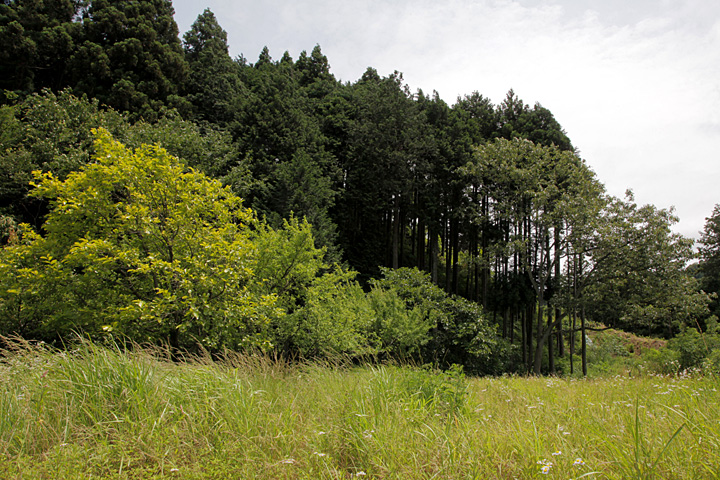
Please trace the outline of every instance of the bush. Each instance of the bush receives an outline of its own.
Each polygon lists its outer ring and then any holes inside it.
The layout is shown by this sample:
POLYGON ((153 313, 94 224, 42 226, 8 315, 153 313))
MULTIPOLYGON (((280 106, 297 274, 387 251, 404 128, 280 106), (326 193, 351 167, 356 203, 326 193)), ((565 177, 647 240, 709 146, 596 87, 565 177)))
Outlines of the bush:
POLYGON ((648 371, 657 373, 674 375, 681 371, 680 360, 680 353, 666 347, 656 350, 652 349, 645 353, 644 356, 648 371))
POLYGON ((375 346, 376 351, 391 357, 404 357, 418 352, 422 345, 426 344, 429 339, 429 331, 432 325, 428 316, 418 307, 409 308, 394 289, 374 288, 367 294, 373 317, 370 327, 369 335, 375 346))
POLYGON ((382 269, 384 278, 373 282, 374 287, 393 291, 404 301, 407 308, 415 312, 429 327, 428 335, 421 352, 423 360, 445 369, 454 364, 463 365, 467 372, 475 374, 499 374, 513 368, 517 359, 517 349, 498 336, 496 328, 491 325, 480 305, 460 297, 450 297, 445 292, 432 282, 428 274, 415 268, 401 268, 396 270, 382 269))
POLYGON ((283 351, 297 353, 305 357, 322 357, 343 354, 354 356, 374 354, 375 350, 368 339, 368 333, 371 329, 370 323, 373 317, 373 310, 363 290, 354 280, 355 273, 337 270, 314 279, 301 297, 305 304, 293 312, 279 319, 276 324, 274 343, 283 351))
POLYGON ((715 349, 704 359, 702 367, 703 371, 706 373, 714 375, 720 375, 720 349, 715 349))
POLYGON ((687 328, 675 337, 668 341, 667 348, 673 351, 677 352, 681 371, 682 370, 701 367, 705 359, 710 355, 713 350, 720 348, 720 336, 713 334, 701 333, 693 328, 687 328))

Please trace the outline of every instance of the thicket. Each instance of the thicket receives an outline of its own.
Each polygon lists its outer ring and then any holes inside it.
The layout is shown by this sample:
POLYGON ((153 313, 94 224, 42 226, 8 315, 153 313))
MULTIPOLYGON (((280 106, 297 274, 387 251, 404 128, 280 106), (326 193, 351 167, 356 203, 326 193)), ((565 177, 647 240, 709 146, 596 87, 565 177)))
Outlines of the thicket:
POLYGON ((0 314, 2 330, 58 344, 77 333, 101 340, 115 334, 138 343, 168 342, 175 351, 203 349, 210 351, 257 349, 314 358, 345 354, 352 358, 424 356, 443 366, 460 359, 478 373, 497 373, 503 370, 502 359, 491 359, 499 339, 480 309, 461 299, 452 299, 419 270, 390 270, 365 293, 355 279, 355 272, 325 263, 322 249, 315 248, 310 224, 292 217, 277 230, 255 216, 228 187, 183 164, 159 147, 144 145, 133 151, 115 140, 102 128, 95 133, 93 160, 61 180, 51 173, 35 172, 35 186, 29 195, 46 200, 49 210, 42 227, 42 236, 23 224, 0 255, 0 314), (432 341, 432 349, 422 349, 432 341))

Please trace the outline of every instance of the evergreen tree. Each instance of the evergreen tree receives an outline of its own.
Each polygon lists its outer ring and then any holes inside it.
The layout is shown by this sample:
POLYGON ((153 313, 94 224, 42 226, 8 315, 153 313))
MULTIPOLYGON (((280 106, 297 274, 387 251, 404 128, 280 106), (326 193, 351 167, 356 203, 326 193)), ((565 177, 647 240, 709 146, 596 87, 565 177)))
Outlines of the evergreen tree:
POLYGON ((250 193, 249 202, 276 227, 292 215, 301 218, 305 216, 315 229, 314 235, 318 246, 328 247, 330 258, 338 259, 335 247, 335 227, 328 213, 334 202, 338 172, 334 156, 324 148, 327 141, 320 128, 320 121, 315 113, 315 108, 298 82, 299 75, 290 56, 286 53, 279 62, 273 62, 268 49, 264 48, 254 66, 242 66, 240 70, 242 80, 248 92, 230 128, 242 151, 250 160, 253 175, 258 181, 250 193))
POLYGON ((246 94, 239 75, 239 66, 230 58, 227 40, 227 34, 218 23, 216 17, 210 9, 206 9, 196 20, 189 31, 184 36, 184 45, 185 57, 189 66, 189 73, 187 83, 188 99, 193 105, 194 114, 197 119, 222 126, 227 125, 233 119, 239 103, 246 94))
POLYGON ((706 220, 700 239, 700 246, 699 250, 701 261, 699 265, 699 269, 701 276, 701 287, 707 293, 715 294, 711 306, 711 310, 714 315, 720 317, 720 306, 717 295, 720 294, 720 205, 715 205, 711 215, 706 220))
POLYGON ((316 45, 308 57, 306 51, 301 52, 300 56, 295 64, 295 68, 300 74, 298 81, 300 86, 304 89, 308 98, 315 100, 322 99, 329 95, 337 86, 337 82, 334 77, 330 72, 330 66, 327 57, 323 54, 319 45, 316 45))
POLYGON ((521 138, 530 140, 537 144, 548 146, 555 145, 562 150, 575 151, 565 132, 549 110, 543 107, 538 103, 531 109, 511 89, 507 94, 505 99, 498 108, 499 117, 500 135, 506 139, 521 138))
POLYGON ((347 137, 347 152, 340 160, 344 188, 336 212, 336 221, 341 227, 341 245, 350 264, 364 274, 377 275, 379 266, 399 267, 401 244, 404 234, 404 220, 412 200, 411 182, 417 161, 417 141, 419 137, 421 116, 398 72, 382 79, 374 69, 368 69, 362 77, 352 88, 347 137))
POLYGON ((70 61, 71 83, 77 93, 85 94, 119 110, 131 112, 134 117, 153 120, 168 107, 176 107, 183 111, 187 109, 187 102, 179 96, 188 71, 178 34, 178 29, 173 17, 174 11, 170 0, 143 0, 129 1, 107 0, 92 0, 82 19, 82 40, 70 61))

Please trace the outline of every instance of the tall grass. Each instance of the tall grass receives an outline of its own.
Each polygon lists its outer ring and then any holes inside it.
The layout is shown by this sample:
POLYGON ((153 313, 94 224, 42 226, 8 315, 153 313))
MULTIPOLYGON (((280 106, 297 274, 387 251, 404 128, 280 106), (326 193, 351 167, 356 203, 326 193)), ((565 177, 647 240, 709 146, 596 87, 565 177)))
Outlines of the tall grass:
POLYGON ((360 367, 337 364, 292 364, 262 356, 229 355, 221 360, 200 357, 173 364, 162 351, 134 348, 130 351, 82 343, 72 350, 59 352, 15 341, 0 362, 0 478, 113 478, 117 479, 164 478, 289 478, 312 479, 383 478, 502 479, 525 478, 716 478, 720 476, 720 420, 716 378, 636 377, 620 376, 594 380, 507 377, 491 379, 468 379, 457 370, 442 373, 426 369, 388 365, 360 367))

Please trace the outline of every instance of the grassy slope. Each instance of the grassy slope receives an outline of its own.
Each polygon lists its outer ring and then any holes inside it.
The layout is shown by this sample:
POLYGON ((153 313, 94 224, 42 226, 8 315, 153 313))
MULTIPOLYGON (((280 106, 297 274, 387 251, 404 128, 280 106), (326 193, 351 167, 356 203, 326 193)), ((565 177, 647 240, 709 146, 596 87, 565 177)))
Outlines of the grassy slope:
POLYGON ((202 360, 173 365, 153 358, 145 352, 127 354, 86 345, 66 354, 23 348, 8 353, 0 367, 0 478, 269 478, 508 478, 682 478, 716 478, 720 476, 720 416, 717 378, 620 377, 591 380, 540 378, 465 379, 461 376, 388 366, 355 368, 310 365, 292 366, 262 358, 236 357, 220 364, 202 360), (542 473, 543 464, 552 463, 546 477, 542 473))

